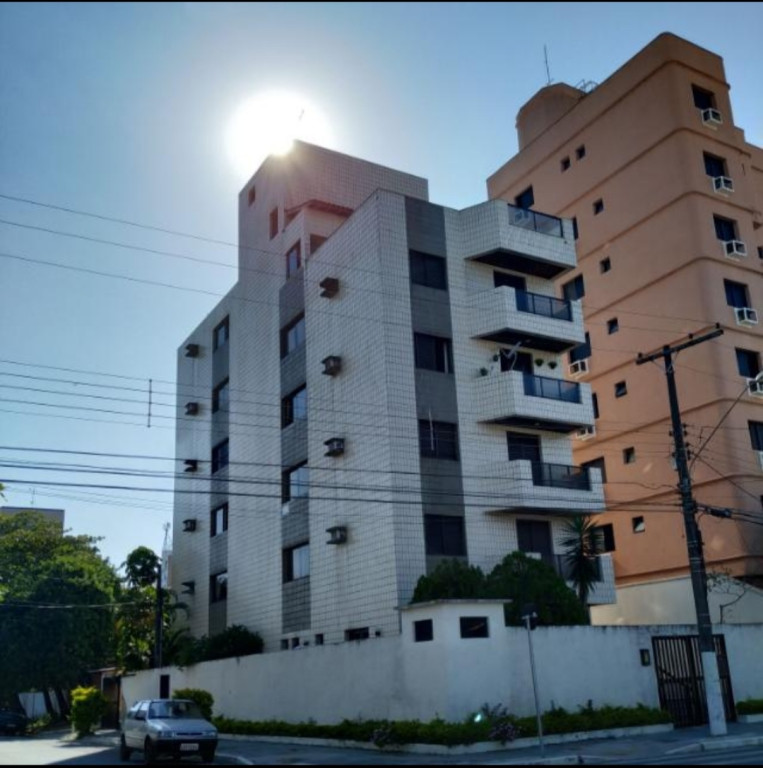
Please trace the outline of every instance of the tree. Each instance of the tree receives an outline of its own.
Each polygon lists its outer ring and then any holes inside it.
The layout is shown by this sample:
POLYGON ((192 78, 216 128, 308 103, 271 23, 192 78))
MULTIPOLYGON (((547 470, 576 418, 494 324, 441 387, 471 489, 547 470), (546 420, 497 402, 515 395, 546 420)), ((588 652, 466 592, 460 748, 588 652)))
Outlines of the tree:
POLYGON ((82 681, 87 670, 103 666, 111 661, 113 653, 113 626, 112 607, 118 585, 118 578, 112 565, 99 554, 94 537, 62 534, 59 525, 38 512, 29 511, 11 515, 0 515, 0 645, 4 662, 0 666, 0 700, 26 690, 69 689, 82 681))
POLYGON ((567 568, 568 578, 573 584, 577 592, 581 604, 588 612, 588 598, 600 577, 600 564, 597 556, 603 553, 603 533, 601 528, 589 515, 580 515, 566 521, 564 530, 565 536, 560 543, 566 552, 564 557, 567 568))
POLYGON ((480 569, 458 560, 443 561, 427 576, 419 578, 411 603, 440 599, 504 599, 510 601, 505 607, 506 624, 519 626, 523 624, 521 616, 523 605, 534 602, 538 616, 538 623, 542 625, 573 625, 586 623, 586 615, 574 593, 556 573, 552 567, 518 552, 506 556, 486 577, 480 569))
POLYGON ((146 546, 139 546, 129 554, 122 565, 125 569, 125 580, 128 587, 133 588, 141 588, 153 586, 156 584, 160 560, 159 556, 146 546))

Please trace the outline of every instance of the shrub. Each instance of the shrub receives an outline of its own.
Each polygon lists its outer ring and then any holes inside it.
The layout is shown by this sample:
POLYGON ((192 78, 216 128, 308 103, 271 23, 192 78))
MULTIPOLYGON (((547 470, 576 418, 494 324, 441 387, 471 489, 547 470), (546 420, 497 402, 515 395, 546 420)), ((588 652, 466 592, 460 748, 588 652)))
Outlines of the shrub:
POLYGON ((457 559, 448 559, 439 563, 431 573, 420 577, 414 591, 411 603, 425 602, 437 599, 458 599, 481 598, 485 597, 485 577, 481 569, 475 566, 471 566, 457 559))
POLYGON ((71 719, 72 725, 78 737, 88 734, 100 721, 107 710, 107 701, 101 692, 93 687, 79 687, 71 690, 71 719))
POLYGON ((204 657, 207 660, 226 658, 262 653, 263 649, 263 641, 259 634, 251 631, 242 625, 231 625, 222 632, 209 638, 206 646, 204 657))
POLYGON ((763 713, 763 699, 748 699, 743 701, 737 702, 736 706, 738 714, 748 715, 749 714, 759 714, 763 713))
POLYGON ((199 707, 205 719, 211 721, 214 702, 214 698, 212 694, 202 689, 187 688, 175 690, 172 695, 172 699, 186 699, 195 702, 199 707))

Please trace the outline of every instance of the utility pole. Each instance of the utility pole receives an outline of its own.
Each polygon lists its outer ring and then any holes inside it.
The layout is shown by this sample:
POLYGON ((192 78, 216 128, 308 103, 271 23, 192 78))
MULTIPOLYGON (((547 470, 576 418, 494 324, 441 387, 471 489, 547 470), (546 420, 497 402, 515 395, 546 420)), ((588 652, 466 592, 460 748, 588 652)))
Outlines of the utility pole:
POLYGON ((542 720, 538 692, 533 645, 531 632, 537 627, 537 614, 535 605, 531 604, 526 604, 523 608, 523 612, 522 619, 524 620, 527 632, 531 671, 536 713, 536 718, 541 755, 545 755, 545 749, 543 733, 542 720))
POLYGON ((723 330, 718 325, 714 331, 698 336, 690 334, 687 341, 673 345, 665 345, 660 351, 645 355, 639 353, 635 364, 640 365, 661 357, 664 362, 667 383, 679 484, 688 551, 691 577, 697 620, 700 654, 704 678, 704 685, 710 732, 712 736, 726 735, 727 730, 723 700, 708 604, 705 566, 701 538, 695 515, 697 506, 693 497, 675 379, 673 354, 723 334, 723 330))
POLYGON ((155 628, 154 668, 160 668, 162 665, 162 659, 163 651, 162 647, 163 639, 163 600, 162 575, 162 566, 160 562, 157 567, 156 588, 156 603, 155 628))

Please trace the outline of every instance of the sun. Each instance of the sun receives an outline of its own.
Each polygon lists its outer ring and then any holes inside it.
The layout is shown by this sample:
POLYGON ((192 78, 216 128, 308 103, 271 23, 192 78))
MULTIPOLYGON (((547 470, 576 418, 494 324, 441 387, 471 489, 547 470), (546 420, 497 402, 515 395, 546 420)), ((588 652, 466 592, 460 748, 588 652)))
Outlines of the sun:
POLYGON ((236 172, 248 178, 269 154, 283 154, 289 151, 295 138, 323 146, 331 145, 333 137, 329 122, 321 111, 306 99, 295 93, 284 91, 267 91, 249 98, 238 107, 229 124, 226 140, 227 150, 236 172))

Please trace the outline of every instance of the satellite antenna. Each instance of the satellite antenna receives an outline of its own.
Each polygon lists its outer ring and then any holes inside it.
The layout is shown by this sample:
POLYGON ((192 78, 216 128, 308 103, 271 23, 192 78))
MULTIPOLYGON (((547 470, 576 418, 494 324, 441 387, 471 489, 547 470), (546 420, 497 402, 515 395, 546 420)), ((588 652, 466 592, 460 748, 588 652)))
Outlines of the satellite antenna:
POLYGON ((545 64, 547 76, 547 85, 550 85, 552 81, 550 75, 549 63, 548 62, 547 46, 544 43, 544 54, 545 64))
POLYGON ((518 351, 522 344, 522 341, 518 341, 509 349, 501 349, 500 351, 502 356, 506 358, 510 365, 509 370, 513 370, 517 359, 518 351))

